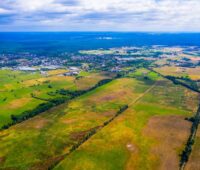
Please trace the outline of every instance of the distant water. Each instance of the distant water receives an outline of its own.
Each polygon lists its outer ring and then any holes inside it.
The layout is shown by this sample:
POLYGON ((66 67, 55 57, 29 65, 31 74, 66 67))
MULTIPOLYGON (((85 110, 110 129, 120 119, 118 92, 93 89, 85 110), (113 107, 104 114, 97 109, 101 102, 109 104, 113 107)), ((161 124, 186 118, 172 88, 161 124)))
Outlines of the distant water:
POLYGON ((78 50, 82 50, 102 48, 106 48, 126 46, 138 46, 159 45, 163 45, 172 46, 176 45, 181 46, 200 46, 200 33, 173 33, 169 34, 165 33, 133 33, 129 32, 125 33, 119 32, 47 32, 43 33, 39 32, 31 33, 22 32, 20 33, 0 33, 0 53, 30 52, 34 53, 54 55, 61 52, 77 52, 78 50))

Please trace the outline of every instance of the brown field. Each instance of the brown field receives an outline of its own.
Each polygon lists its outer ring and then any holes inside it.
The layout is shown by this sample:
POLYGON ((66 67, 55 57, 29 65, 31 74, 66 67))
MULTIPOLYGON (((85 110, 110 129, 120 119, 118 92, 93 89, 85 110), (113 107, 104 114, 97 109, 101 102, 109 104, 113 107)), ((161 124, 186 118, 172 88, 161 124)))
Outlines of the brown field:
POLYGON ((179 154, 181 150, 182 150, 190 132, 191 123, 185 120, 184 121, 184 116, 153 116, 149 121, 146 127, 145 127, 143 135, 153 139, 157 141, 154 145, 151 150, 152 153, 158 161, 159 165, 157 169, 162 170, 177 170, 179 167, 179 159, 180 159, 177 153, 178 152, 179 154))

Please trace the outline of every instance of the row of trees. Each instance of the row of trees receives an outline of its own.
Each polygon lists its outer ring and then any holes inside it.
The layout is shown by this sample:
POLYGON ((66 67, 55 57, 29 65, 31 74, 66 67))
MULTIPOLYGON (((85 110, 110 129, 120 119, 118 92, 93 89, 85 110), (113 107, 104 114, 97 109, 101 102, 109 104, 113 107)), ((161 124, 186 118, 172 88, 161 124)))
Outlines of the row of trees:
POLYGON ((71 98, 73 98, 81 95, 89 91, 96 89, 96 88, 105 84, 108 83, 114 79, 105 79, 100 81, 96 84, 96 85, 86 90, 76 90, 74 91, 62 89, 57 91, 57 93, 65 96, 71 96, 71 98))
POLYGON ((121 107, 120 108, 117 112, 114 117, 113 117, 109 120, 105 122, 104 121, 104 126, 105 126, 111 122, 112 121, 118 116, 126 110, 128 109, 128 105, 125 105, 121 107))
POLYGON ((200 92, 196 83, 197 82, 195 82, 192 80, 188 78, 177 78, 173 76, 166 76, 164 77, 172 81, 174 84, 178 84, 183 86, 187 88, 193 90, 191 91, 195 91, 199 93, 200 93, 200 92), (183 82, 184 80, 186 82, 183 82), (181 81, 182 79, 183 81, 181 81))
MULTIPOLYGON (((93 136, 100 127, 98 127, 91 129, 84 137, 84 138, 76 144, 72 146, 72 149, 71 147, 70 152, 74 151, 76 149, 83 143, 88 140, 91 136, 93 136)), ((127 108, 128 110, 128 105, 125 105, 121 107, 120 108, 112 118, 105 122, 103 124, 101 127, 102 128, 107 125, 112 121, 118 116, 123 113, 127 108)))
POLYGON ((200 105, 197 112, 197 115, 196 113, 195 117, 188 119, 193 122, 191 129, 190 135, 187 141, 186 146, 184 150, 181 155, 180 166, 182 168, 188 160, 190 155, 192 151, 192 147, 194 143, 195 138, 199 123, 200 123, 200 105))
POLYGON ((192 80, 188 77, 179 77, 169 76, 165 76, 154 70, 150 68, 148 68, 149 70, 156 73, 162 77, 163 77, 173 82, 174 84, 183 86, 193 91, 200 93, 200 91, 196 82, 192 80))

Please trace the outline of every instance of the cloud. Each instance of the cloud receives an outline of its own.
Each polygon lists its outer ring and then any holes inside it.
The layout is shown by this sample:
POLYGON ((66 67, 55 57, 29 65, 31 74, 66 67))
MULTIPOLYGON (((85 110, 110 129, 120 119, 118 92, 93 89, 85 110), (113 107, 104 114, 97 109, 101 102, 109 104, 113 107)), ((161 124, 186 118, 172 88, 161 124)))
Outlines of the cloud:
POLYGON ((0 15, 10 14, 9 13, 11 12, 9 10, 2 8, 0 8, 0 15))
POLYGON ((114 31, 200 31, 200 0, 31 0, 33 1, 25 0, 5 0, 0 3, 0 26, 2 26, 0 30, 5 29, 11 31, 16 29, 21 30, 31 30, 31 25, 34 30, 49 30, 74 31, 90 30, 99 31, 103 30, 114 31))

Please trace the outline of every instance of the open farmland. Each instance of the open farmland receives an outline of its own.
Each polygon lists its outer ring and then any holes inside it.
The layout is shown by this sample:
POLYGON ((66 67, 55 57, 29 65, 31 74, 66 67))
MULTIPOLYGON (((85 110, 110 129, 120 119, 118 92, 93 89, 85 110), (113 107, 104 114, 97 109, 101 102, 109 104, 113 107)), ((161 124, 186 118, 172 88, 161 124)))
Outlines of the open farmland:
POLYGON ((199 131, 198 127, 199 121, 199 114, 197 110, 200 105, 200 92, 199 61, 198 57, 191 58, 190 53, 184 55, 185 51, 190 51, 190 47, 145 46, 141 47, 128 47, 100 49, 79 50, 79 53, 60 53, 53 58, 25 53, 25 58, 21 59, 20 54, 0 55, 0 66, 9 65, 0 69, 0 170, 130 170, 174 170, 181 169, 194 170, 199 169, 199 131), (10 63, 9 58, 14 55, 15 62, 10 63))
POLYGON ((65 70, 58 70, 50 71, 50 76, 46 76, 42 75, 38 72, 33 73, 27 72, 18 71, 4 70, 0 70, 0 89, 1 87, 0 94, 0 108, 1 106, 0 115, 0 128, 5 125, 11 122, 10 115, 19 115, 25 111, 33 109, 39 105, 46 102, 45 100, 47 100, 62 96, 58 94, 54 95, 49 95, 49 93, 54 92, 61 89, 76 90, 84 90, 94 86, 98 82, 103 79, 110 78, 110 77, 100 73, 90 73, 86 76, 82 76, 81 78, 77 79, 71 76, 63 76, 57 75, 65 70), (44 100, 37 99, 32 97, 33 95, 44 100))
MULTIPOLYGON (((129 170, 136 169, 178 169, 180 158, 179 156, 183 149, 190 133, 191 122, 185 120, 185 117, 193 116, 197 109, 198 105, 198 94, 178 85, 174 85, 168 80, 157 77, 153 84, 149 85, 138 97, 132 98, 129 102, 129 108, 122 114, 92 137, 75 151, 66 157, 60 164, 55 167, 55 170, 63 170, 67 169, 80 170, 101 170, 103 169, 108 170, 125 169, 129 170)), ((144 75, 144 71, 139 70, 134 74, 130 74, 139 81, 141 80, 139 75, 144 75)), ((145 75, 151 75, 155 78, 155 74, 147 72, 145 75)))
POLYGON ((54 108, 46 112, 12 127, 7 130, 0 132, 0 157, 1 159, 0 168, 27 169, 31 168, 34 169, 46 169, 59 160, 62 159, 65 154, 69 153, 70 149, 84 138, 88 133, 94 129, 98 130, 103 124, 115 115, 119 108, 139 98, 150 88, 152 88, 156 82, 149 77, 149 81, 144 79, 139 80, 132 78, 125 78, 117 79, 98 88, 67 103, 54 108))

